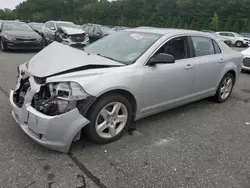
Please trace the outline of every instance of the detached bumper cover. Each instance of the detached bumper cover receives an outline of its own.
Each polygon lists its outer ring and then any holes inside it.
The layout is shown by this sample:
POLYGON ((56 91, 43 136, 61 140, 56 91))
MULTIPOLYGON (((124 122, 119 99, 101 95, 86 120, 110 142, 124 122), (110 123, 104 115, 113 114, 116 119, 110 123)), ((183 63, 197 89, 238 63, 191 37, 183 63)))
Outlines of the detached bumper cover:
POLYGON ((39 144, 50 149, 58 151, 67 153, 69 150, 72 142, 74 138, 81 129, 90 122, 80 114, 77 108, 66 113, 61 115, 53 116, 48 116, 43 114, 35 109, 31 106, 31 101, 34 95, 37 91, 39 89, 39 85, 38 85, 31 80, 34 78, 30 78, 31 86, 30 90, 27 92, 23 106, 20 108, 16 105, 13 99, 14 92, 12 89, 10 92, 9 102, 12 108, 12 115, 16 122, 19 124, 21 128, 28 136, 39 144))

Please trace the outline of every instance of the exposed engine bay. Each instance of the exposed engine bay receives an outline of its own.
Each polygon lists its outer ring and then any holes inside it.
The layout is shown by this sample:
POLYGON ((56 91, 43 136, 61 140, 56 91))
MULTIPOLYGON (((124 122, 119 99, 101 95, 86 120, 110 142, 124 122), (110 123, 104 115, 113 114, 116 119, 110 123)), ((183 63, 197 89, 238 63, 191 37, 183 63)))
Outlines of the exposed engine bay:
MULTIPOLYGON (((34 77, 35 82, 40 85, 40 91, 34 94, 32 99, 31 106, 40 112, 46 115, 53 116, 62 114, 70 111, 77 107, 77 101, 82 100, 88 97, 88 93, 87 95, 78 84, 74 82, 52 83, 45 84, 43 79, 34 77)), ((31 85, 28 77, 20 80, 20 86, 15 92, 13 98, 16 105, 21 109, 24 104, 25 98, 30 89, 31 85)))

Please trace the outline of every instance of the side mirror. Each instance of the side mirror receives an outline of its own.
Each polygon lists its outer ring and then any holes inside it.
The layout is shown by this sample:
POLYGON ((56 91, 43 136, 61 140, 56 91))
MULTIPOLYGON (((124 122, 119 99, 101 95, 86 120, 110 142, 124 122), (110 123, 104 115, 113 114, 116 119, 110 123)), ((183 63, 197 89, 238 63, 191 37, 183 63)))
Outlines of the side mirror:
POLYGON ((0 29, 0 32, 2 32, 2 29, 0 29))
POLYGON ((157 64, 170 64, 175 63, 175 59, 172 55, 164 53, 159 53, 161 54, 158 54, 150 59, 147 64, 147 65, 152 66, 156 65, 157 64))

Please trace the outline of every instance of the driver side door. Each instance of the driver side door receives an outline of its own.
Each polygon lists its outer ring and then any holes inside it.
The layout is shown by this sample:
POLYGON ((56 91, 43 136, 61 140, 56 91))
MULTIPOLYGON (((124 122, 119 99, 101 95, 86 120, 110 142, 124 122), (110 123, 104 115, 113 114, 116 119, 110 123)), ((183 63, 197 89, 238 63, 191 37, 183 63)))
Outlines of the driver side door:
POLYGON ((144 91, 140 91, 143 93, 142 102, 143 106, 141 112, 142 116, 145 115, 149 115, 172 108, 173 107, 183 104, 190 100, 194 81, 194 73, 192 61, 190 58, 191 57, 190 44, 190 38, 183 36, 171 39, 164 44, 152 57, 160 53, 166 53, 174 56, 176 60, 174 64, 158 64, 154 66, 145 66, 143 72, 143 86, 139 87, 144 91))

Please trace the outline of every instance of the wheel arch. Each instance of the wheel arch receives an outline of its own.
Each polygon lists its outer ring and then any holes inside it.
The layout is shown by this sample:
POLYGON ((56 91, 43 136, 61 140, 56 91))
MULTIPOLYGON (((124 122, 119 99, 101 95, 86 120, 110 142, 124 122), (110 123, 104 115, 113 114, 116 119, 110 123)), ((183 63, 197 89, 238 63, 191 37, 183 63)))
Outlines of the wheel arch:
POLYGON ((110 90, 103 93, 99 95, 91 105, 87 111, 87 113, 88 113, 92 105, 93 106, 97 101, 97 100, 108 95, 115 94, 119 94, 126 98, 127 99, 128 99, 132 107, 132 113, 133 111, 132 116, 133 120, 135 120, 137 109, 137 103, 136 99, 132 93, 127 90, 123 89, 112 89, 114 90, 110 90))
POLYGON ((225 75, 229 73, 231 73, 233 75, 234 79, 235 80, 233 80, 235 84, 236 79, 236 74, 235 70, 229 70, 229 71, 225 73, 225 75))

